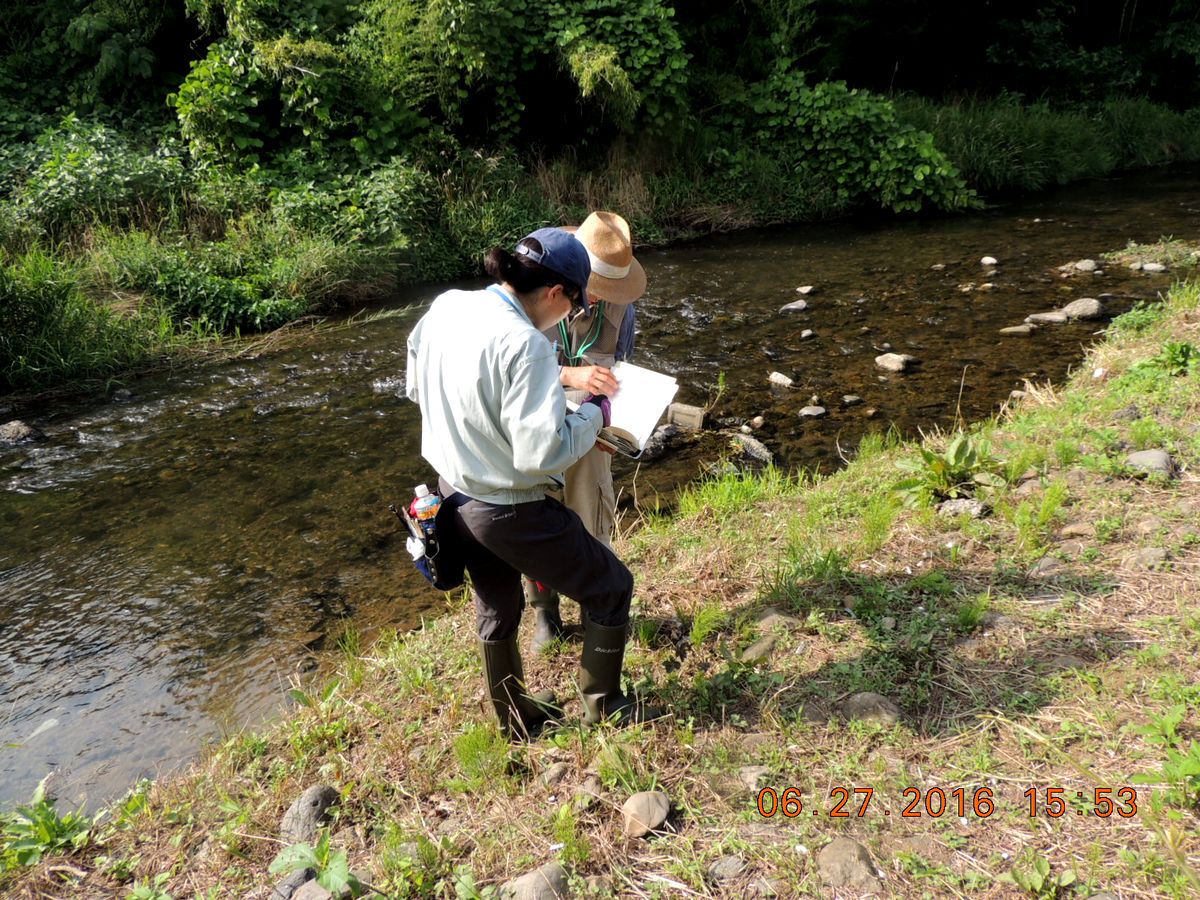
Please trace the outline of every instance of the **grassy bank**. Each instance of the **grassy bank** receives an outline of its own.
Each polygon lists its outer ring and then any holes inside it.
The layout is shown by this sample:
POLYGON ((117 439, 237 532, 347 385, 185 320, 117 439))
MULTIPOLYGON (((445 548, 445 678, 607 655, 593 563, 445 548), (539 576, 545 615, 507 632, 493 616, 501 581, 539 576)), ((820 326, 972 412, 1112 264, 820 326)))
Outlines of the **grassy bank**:
POLYGON ((481 154, 445 136, 424 140, 406 154, 352 173, 300 152, 268 166, 238 169, 192 155, 172 129, 131 133, 71 117, 0 153, 0 392, 32 392, 69 381, 107 379, 294 321, 362 303, 394 286, 474 274, 487 247, 510 243, 537 225, 580 221, 593 208, 616 208, 630 219, 639 243, 651 244, 759 225, 826 220, 857 211, 961 210, 996 192, 1028 191, 1124 169, 1200 158, 1200 120, 1145 101, 1121 101, 1074 112, 997 100, 945 107, 914 99, 891 102, 835 84, 806 86, 784 80, 753 96, 772 117, 707 126, 685 147, 649 140, 616 142, 598 159, 481 154))
MULTIPOLYGON (((1107 890, 1125 897, 1193 897, 1199 889, 1200 681, 1194 660, 1200 645, 1200 485, 1193 471, 1200 457, 1200 284, 1182 283, 1159 305, 1139 307, 1115 321, 1066 387, 1034 386, 1003 415, 960 436, 932 435, 919 447, 869 435, 845 470, 821 479, 769 471, 708 481, 684 493, 675 517, 647 517, 617 545, 638 578, 628 672, 634 686, 674 712, 672 718, 626 731, 569 725, 529 745, 507 747, 482 699, 469 603, 456 594, 439 620, 363 648, 347 633, 336 679, 295 690, 296 710, 271 730, 233 737, 187 775, 141 786, 95 823, 62 817, 40 798, 19 817, 6 817, 0 890, 12 897, 266 897, 276 879, 267 868, 282 850, 279 817, 305 787, 323 782, 339 793, 333 821, 309 850, 288 851, 334 882, 349 864, 387 896, 491 896, 500 884, 553 860, 562 864, 579 896, 831 895, 833 839, 848 837, 864 849, 884 890, 898 896, 1071 897, 1107 890), (664 791, 672 812, 661 832, 645 838, 622 837, 620 808, 631 794, 664 791), (1165 449, 1180 469, 1176 478, 1142 477, 1127 462, 1128 453, 1165 449), (956 494, 983 499, 988 514, 944 516, 936 504, 956 494), (771 814, 768 789, 804 804, 771 814), (846 817, 830 816, 844 788, 846 817)), ((569 643, 547 657, 525 660, 531 686, 556 690, 574 721, 577 648, 569 643)))

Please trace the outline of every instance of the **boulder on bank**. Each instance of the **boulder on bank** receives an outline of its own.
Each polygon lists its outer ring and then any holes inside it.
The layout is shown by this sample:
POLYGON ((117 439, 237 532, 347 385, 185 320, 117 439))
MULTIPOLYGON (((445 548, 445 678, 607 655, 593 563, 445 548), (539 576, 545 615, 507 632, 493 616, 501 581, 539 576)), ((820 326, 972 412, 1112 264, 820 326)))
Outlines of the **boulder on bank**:
POLYGON ((499 896, 508 900, 555 900, 571 896, 567 873, 559 862, 549 862, 541 867, 501 886, 499 896))
POLYGON ((899 707, 886 697, 874 692, 860 692, 847 699, 842 706, 842 714, 849 720, 859 720, 876 723, 887 726, 899 723, 901 712, 899 707))
POLYGON ((336 789, 327 785, 315 785, 305 790, 292 804, 282 818, 280 825, 281 836, 289 844, 313 842, 316 838, 320 829, 327 822, 329 809, 340 797, 336 789))
POLYGON ((819 871, 824 881, 832 887, 872 893, 877 893, 883 891, 883 883, 879 878, 869 852, 860 844, 848 838, 836 839, 820 851, 817 858, 819 871))
POLYGON ((623 831, 627 837, 641 837, 661 827, 665 823, 669 813, 670 803, 666 794, 660 791, 648 791, 635 794, 628 799, 622 807, 623 831))
POLYGON ((1125 461, 1127 467, 1141 473, 1169 478, 1173 477, 1175 473, 1174 459, 1165 450, 1152 450, 1139 451, 1128 455, 1125 461))

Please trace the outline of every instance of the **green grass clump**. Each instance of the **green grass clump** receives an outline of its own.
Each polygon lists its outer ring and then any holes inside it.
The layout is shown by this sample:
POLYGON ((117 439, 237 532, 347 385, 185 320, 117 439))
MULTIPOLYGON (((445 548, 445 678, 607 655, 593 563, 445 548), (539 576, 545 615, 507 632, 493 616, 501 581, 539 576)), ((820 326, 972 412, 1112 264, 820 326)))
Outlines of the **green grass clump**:
POLYGON ((140 310, 127 317, 94 302, 81 293, 74 269, 36 249, 11 259, 0 255, 0 390, 27 390, 41 388, 63 380, 101 378, 143 364, 160 345, 158 341, 164 330, 163 316, 155 310, 140 310))

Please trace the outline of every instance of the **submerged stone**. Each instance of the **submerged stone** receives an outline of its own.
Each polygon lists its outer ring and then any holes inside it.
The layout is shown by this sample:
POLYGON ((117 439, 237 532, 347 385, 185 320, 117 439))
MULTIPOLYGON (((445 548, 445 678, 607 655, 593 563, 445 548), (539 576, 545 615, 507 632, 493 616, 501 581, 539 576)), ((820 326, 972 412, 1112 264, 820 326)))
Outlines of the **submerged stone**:
POLYGON ((880 368, 890 372, 899 373, 904 372, 910 364, 916 362, 916 358, 910 355, 889 352, 876 357, 875 364, 880 368))
POLYGON ((1036 313, 1027 316, 1025 322, 1028 324, 1062 324, 1068 322, 1068 315, 1060 310, 1048 312, 1036 313))
POLYGON ((1096 298, 1080 298, 1063 307, 1061 311, 1071 320, 1086 320, 1099 318, 1104 315, 1103 304, 1096 298))

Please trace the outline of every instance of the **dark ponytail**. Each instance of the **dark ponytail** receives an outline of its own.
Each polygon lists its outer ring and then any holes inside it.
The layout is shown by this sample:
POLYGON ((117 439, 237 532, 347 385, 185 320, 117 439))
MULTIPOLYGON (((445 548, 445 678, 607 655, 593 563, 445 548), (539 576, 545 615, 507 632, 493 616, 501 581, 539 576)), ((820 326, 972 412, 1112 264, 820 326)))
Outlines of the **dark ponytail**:
MULTIPOLYGON (((579 286, 573 285, 563 276, 525 257, 512 253, 505 249, 497 247, 487 252, 484 262, 485 273, 497 281, 509 284, 519 294, 526 294, 539 288, 562 284, 573 301, 578 298, 579 286)), ((538 239, 527 237, 519 243, 540 255, 543 248, 538 239)))

